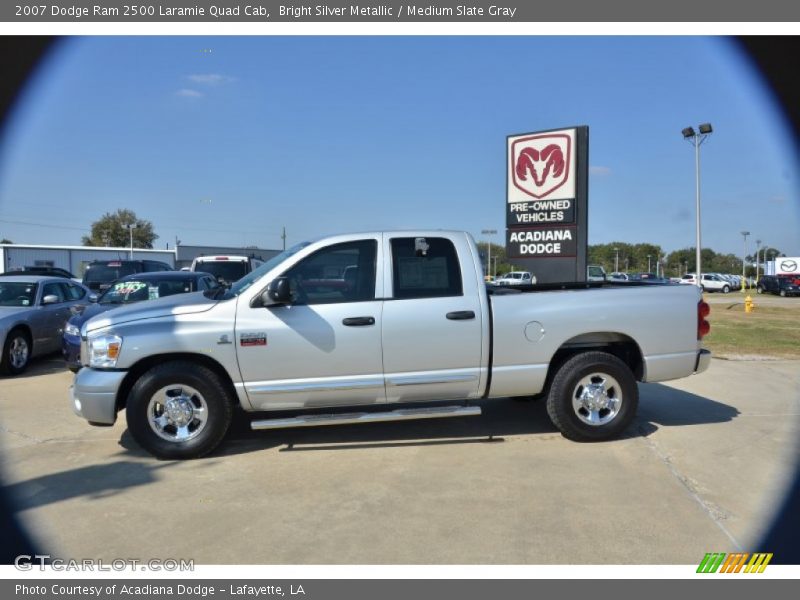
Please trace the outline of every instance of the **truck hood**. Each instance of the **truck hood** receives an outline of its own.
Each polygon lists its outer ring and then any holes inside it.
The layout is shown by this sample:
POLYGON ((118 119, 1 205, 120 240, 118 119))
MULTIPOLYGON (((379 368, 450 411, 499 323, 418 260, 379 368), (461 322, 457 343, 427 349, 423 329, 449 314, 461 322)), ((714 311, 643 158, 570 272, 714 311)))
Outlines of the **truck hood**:
POLYGON ((89 319, 85 324, 86 332, 92 331, 110 326, 138 320, 204 312, 213 307, 219 300, 206 297, 203 292, 195 292, 186 294, 179 294, 119 307, 100 314, 89 319))

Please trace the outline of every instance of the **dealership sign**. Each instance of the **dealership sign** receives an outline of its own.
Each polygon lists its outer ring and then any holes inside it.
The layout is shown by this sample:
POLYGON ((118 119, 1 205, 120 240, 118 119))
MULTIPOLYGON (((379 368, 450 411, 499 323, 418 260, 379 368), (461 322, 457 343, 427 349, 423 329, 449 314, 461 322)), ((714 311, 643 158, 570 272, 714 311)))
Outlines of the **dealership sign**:
POLYGON ((775 260, 775 273, 779 275, 783 274, 786 275, 800 275, 800 257, 777 257, 775 260))
POLYGON ((588 145, 588 127, 582 126, 569 129, 545 131, 509 136, 507 142, 506 248, 509 259, 535 274, 539 283, 552 283, 586 281, 588 145))

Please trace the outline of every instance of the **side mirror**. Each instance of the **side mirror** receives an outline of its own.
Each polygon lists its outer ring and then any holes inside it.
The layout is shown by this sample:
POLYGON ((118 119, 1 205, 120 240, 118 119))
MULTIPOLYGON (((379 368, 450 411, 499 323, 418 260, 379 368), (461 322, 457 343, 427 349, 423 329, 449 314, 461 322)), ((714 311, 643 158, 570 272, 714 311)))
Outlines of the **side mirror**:
POLYGON ((267 306, 283 304, 289 304, 291 301, 291 295, 289 279, 285 277, 279 277, 270 282, 265 292, 262 293, 260 298, 263 306, 267 306))
POLYGON ((42 305, 54 304, 59 302, 59 300, 58 296, 53 294, 48 294, 50 295, 45 295, 42 299, 42 305))
POLYGON ((87 300, 91 303, 97 303, 99 298, 96 294, 92 293, 93 294, 89 294, 87 300))

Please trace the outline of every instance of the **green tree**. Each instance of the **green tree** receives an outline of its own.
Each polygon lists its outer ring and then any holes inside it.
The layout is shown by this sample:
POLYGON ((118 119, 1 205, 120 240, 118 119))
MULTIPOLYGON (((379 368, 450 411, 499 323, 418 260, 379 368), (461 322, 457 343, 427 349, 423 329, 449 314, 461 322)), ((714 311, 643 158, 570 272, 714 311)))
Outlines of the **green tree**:
POLYGON ((622 272, 646 272, 649 266, 650 271, 655 272, 658 261, 664 259, 664 253, 660 246, 647 243, 632 244, 621 242, 613 242, 608 244, 589 245, 588 250, 588 264, 602 265, 608 273, 618 270, 622 272))
POLYGON ((484 268, 484 273, 495 274, 499 275, 516 270, 520 270, 511 263, 507 257, 505 247, 501 245, 481 241, 477 242, 482 264, 484 268), (489 259, 489 246, 491 246, 491 268, 487 270, 487 263, 489 259))
POLYGON ((6 238, 2 238, 0 241, 0 244, 12 244, 14 243, 10 240, 6 238))
MULTIPOLYGON (((671 252, 666 258, 667 270, 667 276, 679 276, 686 273, 692 273, 696 272, 696 252, 695 247, 690 247, 671 252)), ((701 251, 701 267, 703 272, 718 272, 727 273, 731 272, 731 267, 720 268, 720 261, 723 261, 731 255, 719 255, 709 248, 703 248, 701 251)))
POLYGON ((100 246, 127 247, 131 244, 128 226, 133 225, 133 247, 138 248, 153 248, 153 242, 159 237, 154 233, 152 222, 138 218, 133 211, 126 209, 119 209, 114 213, 106 213, 98 220, 91 224, 91 236, 83 236, 82 241, 83 246, 100 246))

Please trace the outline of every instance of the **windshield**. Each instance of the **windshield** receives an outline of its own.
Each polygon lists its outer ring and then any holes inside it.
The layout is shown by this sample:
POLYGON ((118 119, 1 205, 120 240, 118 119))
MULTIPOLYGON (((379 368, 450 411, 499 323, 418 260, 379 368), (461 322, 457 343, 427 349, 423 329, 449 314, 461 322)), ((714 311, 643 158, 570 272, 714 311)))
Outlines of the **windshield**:
POLYGON ((215 277, 222 283, 231 283, 237 281, 246 274, 247 263, 243 261, 203 261, 197 263, 196 270, 208 273, 215 277))
POLYGON ((0 306, 13 307, 22 307, 33 306, 36 295, 37 284, 33 283, 19 282, 0 282, 0 306))
POLYGON ((193 281, 189 279, 166 278, 162 279, 151 279, 145 280, 129 280, 117 282, 98 298, 98 303, 103 305, 114 304, 128 304, 145 300, 151 300, 176 294, 189 293, 194 291, 193 281))
MULTIPOLYGON (((259 267, 237 281, 225 293, 224 298, 229 298, 237 296, 249 288, 258 279, 285 260, 301 250, 313 242, 307 241, 293 246, 268 260, 259 267)), ((218 293, 215 290, 210 290, 210 294, 218 293)))
POLYGON ((136 272, 135 266, 130 263, 123 263, 118 266, 96 265, 91 265, 87 270, 84 277, 84 282, 103 282, 112 281, 124 276, 132 274, 136 272))

